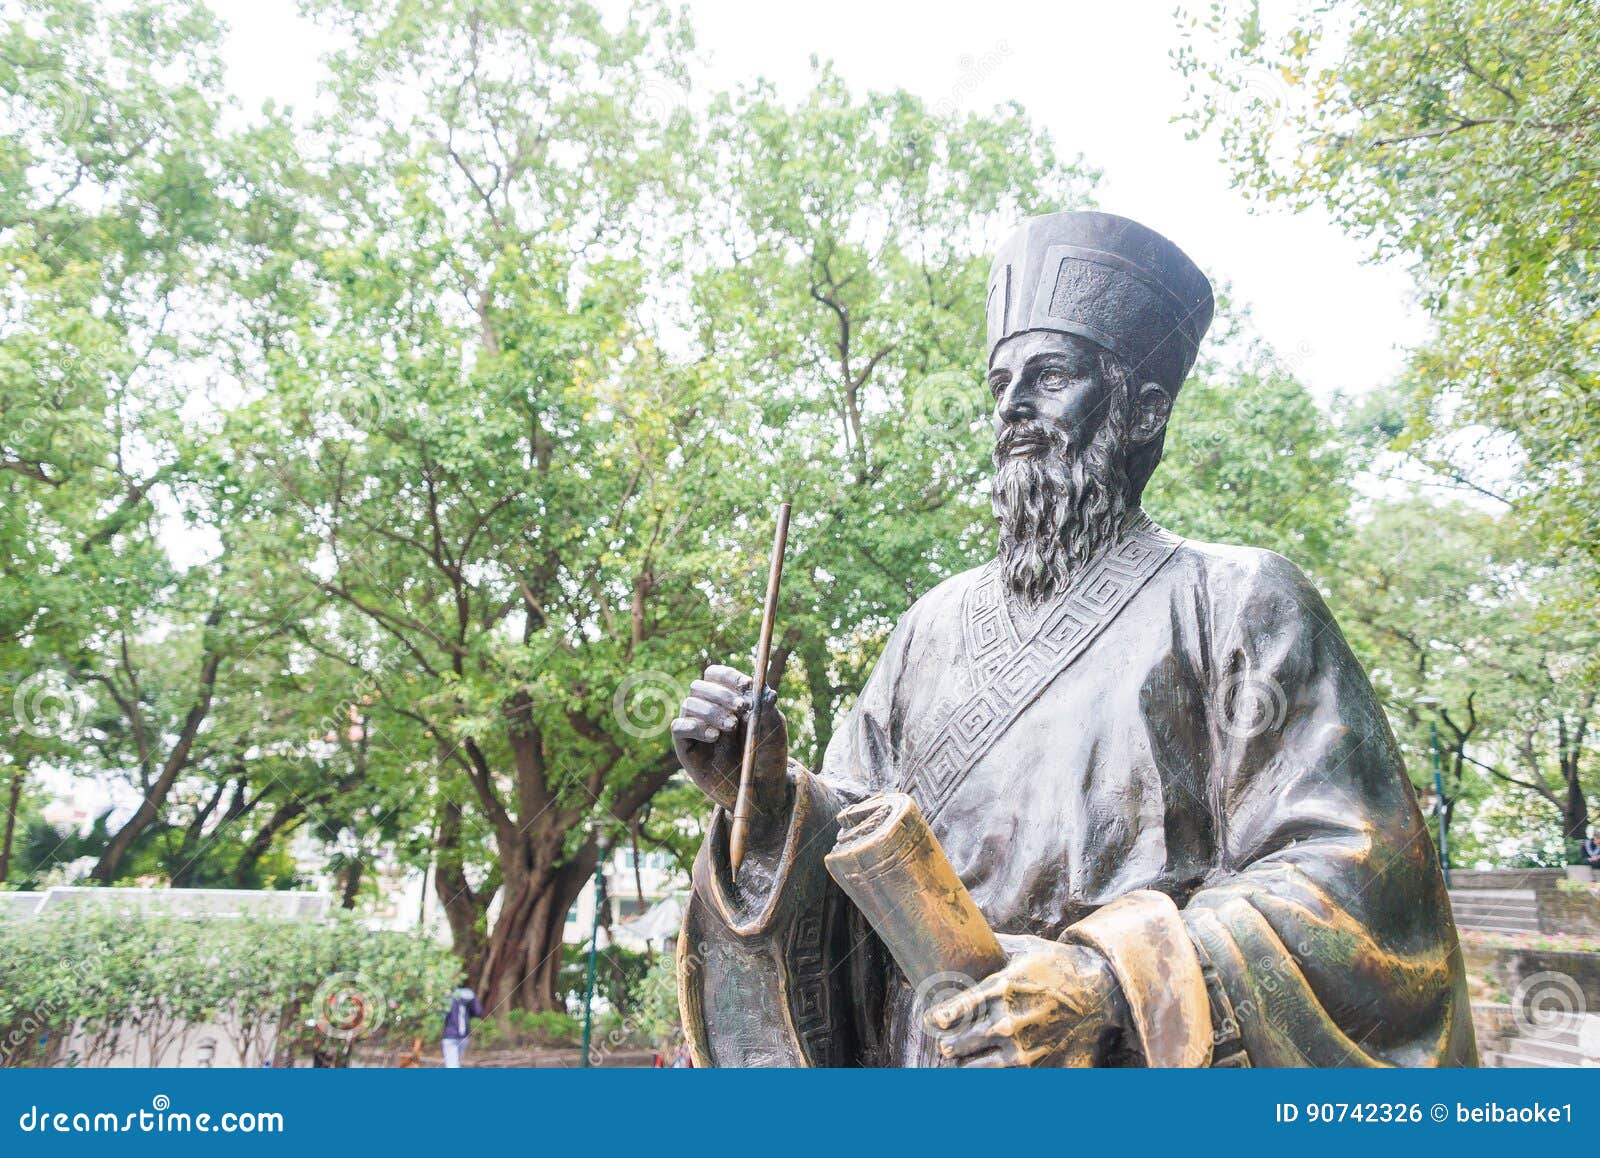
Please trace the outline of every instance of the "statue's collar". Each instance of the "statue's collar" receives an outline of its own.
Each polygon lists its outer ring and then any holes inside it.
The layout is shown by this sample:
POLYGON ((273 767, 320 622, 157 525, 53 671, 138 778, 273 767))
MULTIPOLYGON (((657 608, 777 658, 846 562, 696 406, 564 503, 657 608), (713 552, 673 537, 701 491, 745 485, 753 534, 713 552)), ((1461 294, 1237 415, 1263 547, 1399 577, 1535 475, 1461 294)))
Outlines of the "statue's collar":
POLYGON ((1158 534, 1168 534, 1141 508, 1134 508, 1124 520, 1116 536, 1104 543, 1076 573, 1065 587, 1048 598, 1035 601, 1025 599, 1012 590, 999 572, 998 560, 990 562, 1001 593, 1000 611, 1013 642, 1018 647, 1035 635, 1053 610, 1072 597, 1087 584, 1095 582, 1103 570, 1105 561, 1112 556, 1131 538, 1143 538, 1158 534))
POLYGON ((1182 541, 1139 512, 1126 522, 1119 537, 1093 558, 1080 575, 1058 598, 1046 602, 1026 634, 1019 633, 1007 610, 998 560, 988 564, 963 594, 962 617, 965 679, 945 693, 938 705, 919 720, 908 723, 900 781, 902 790, 910 791, 928 817, 934 816, 966 773, 1056 677, 1068 668, 1174 553, 1182 541))

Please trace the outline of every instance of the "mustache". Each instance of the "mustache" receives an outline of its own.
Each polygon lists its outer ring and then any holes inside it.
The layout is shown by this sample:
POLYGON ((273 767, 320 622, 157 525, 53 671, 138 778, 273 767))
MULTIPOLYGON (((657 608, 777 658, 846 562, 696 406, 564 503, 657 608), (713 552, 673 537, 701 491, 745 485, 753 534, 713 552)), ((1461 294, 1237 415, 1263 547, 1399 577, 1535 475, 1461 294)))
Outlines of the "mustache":
POLYGON ((994 453, 997 460, 1009 456, 1018 449, 1040 448, 1052 454, 1063 455, 1070 449, 1071 441, 1067 434, 1053 425, 1037 422, 1007 423, 997 434, 994 453))

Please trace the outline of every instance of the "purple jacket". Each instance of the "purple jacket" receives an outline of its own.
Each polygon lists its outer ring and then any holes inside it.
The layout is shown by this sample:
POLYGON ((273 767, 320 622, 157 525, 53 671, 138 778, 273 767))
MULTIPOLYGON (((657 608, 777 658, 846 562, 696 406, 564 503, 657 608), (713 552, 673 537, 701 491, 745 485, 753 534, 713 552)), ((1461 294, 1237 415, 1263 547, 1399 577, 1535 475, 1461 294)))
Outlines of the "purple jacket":
POLYGON ((454 991, 449 1009, 445 1016, 442 1037, 447 1040, 463 1040, 469 1036, 472 1019, 484 1017, 484 1011, 480 1001, 471 989, 463 987, 454 991))

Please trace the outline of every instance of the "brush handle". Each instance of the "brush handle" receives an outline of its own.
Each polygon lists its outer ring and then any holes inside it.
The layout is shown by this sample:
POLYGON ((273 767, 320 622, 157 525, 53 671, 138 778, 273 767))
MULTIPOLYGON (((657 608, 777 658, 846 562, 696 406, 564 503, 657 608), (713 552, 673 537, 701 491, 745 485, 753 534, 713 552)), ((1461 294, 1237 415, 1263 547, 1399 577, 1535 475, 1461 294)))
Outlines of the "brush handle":
POLYGON ((766 674, 776 613, 791 510, 791 505, 785 501, 779 507, 753 675, 752 702, 746 726, 738 790, 729 833, 729 856, 732 873, 736 880, 745 855, 750 817, 753 772, 759 736, 758 731, 766 686, 766 674))

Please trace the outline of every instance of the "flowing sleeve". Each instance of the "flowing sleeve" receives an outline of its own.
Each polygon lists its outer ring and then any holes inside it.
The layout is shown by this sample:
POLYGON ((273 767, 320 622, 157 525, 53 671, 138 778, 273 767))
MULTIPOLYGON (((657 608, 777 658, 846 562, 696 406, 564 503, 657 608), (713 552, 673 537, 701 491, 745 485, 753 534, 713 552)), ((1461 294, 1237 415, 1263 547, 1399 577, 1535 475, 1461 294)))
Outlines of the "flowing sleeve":
POLYGON ((895 747, 890 741, 895 696, 913 616, 909 613, 893 634, 857 702, 832 739, 818 775, 791 761, 789 773, 792 808, 788 830, 769 848, 751 848, 735 882, 728 857, 728 815, 718 807, 693 869, 691 892, 677 949, 680 1009, 696 1066, 841 1066, 871 1064, 880 1058, 885 951, 862 917, 829 877, 823 859, 836 843, 838 811, 895 782, 895 747))
POLYGON ((1211 779, 1220 849, 1217 866, 1181 913, 1208 983, 1217 1061, 1260 1066, 1475 1066, 1477 1060, 1462 958, 1436 856, 1386 720, 1366 677, 1317 592, 1293 564, 1271 553, 1254 552, 1242 578, 1224 598, 1212 593, 1216 615, 1204 674, 1210 688, 1211 779))

